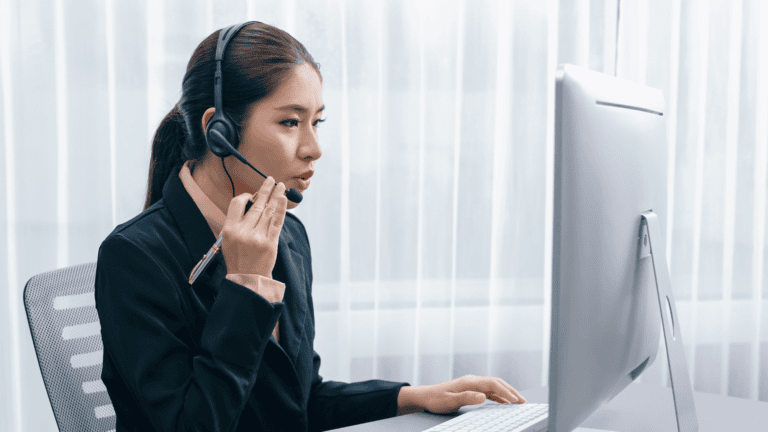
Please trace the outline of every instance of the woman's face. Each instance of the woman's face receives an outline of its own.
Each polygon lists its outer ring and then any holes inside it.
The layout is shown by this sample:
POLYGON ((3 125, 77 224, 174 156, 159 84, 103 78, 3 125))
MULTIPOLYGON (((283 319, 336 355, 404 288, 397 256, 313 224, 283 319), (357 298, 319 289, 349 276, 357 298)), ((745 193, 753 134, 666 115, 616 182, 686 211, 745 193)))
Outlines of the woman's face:
MULTIPOLYGON (((295 189, 303 194, 310 183, 309 177, 314 173, 316 160, 323 154, 319 145, 317 127, 324 108, 320 76, 314 68, 306 62, 293 70, 289 76, 273 94, 257 103, 246 121, 238 151, 255 167, 268 176, 272 176, 276 182, 283 182, 287 189, 295 189), (296 179, 303 176, 306 180, 296 179)), ((260 188, 264 181, 263 177, 241 162, 233 160, 227 164, 238 194, 245 192, 253 193, 260 188)), ((288 208, 294 208, 298 205, 288 200, 288 208)))

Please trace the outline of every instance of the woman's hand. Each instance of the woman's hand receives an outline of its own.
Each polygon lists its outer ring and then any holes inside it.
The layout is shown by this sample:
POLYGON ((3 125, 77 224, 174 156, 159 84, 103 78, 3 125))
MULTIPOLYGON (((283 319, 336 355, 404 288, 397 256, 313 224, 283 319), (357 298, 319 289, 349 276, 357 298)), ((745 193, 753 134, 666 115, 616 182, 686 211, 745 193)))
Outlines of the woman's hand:
POLYGON ((285 195, 285 186, 282 182, 276 185, 274 180, 271 176, 266 178, 258 192, 254 202, 246 214, 245 208, 252 195, 247 193, 240 194, 230 201, 226 221, 222 229, 222 252, 226 265, 228 274, 244 273, 249 274, 257 274, 270 278, 276 261, 278 241, 284 220, 287 206, 287 199, 285 195))
POLYGON ((464 405, 475 405, 483 403, 487 399, 506 404, 510 403, 521 404, 527 402, 519 393, 519 392, 500 378, 468 375, 440 384, 419 386, 411 388, 402 386, 398 399, 399 415, 424 409, 430 412, 439 414, 455 412, 464 405))

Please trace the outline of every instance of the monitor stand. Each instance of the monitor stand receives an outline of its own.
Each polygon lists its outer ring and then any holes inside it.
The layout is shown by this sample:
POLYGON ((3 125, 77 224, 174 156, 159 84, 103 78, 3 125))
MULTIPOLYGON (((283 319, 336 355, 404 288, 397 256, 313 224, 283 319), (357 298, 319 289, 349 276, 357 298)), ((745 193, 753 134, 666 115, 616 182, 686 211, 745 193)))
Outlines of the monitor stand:
POLYGON ((687 367, 679 325, 680 325, 672 291, 670 278, 665 255, 665 239, 662 235, 657 215, 651 211, 642 212, 641 231, 642 240, 641 247, 641 253, 645 253, 645 248, 651 257, 656 285, 664 335, 678 429, 679 432, 698 432, 698 423, 692 390, 687 367))

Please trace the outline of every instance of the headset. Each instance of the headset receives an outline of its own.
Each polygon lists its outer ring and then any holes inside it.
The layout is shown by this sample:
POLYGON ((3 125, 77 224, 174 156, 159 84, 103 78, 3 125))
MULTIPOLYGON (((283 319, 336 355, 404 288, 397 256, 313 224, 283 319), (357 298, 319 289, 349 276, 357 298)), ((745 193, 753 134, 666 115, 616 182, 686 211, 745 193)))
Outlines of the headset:
MULTIPOLYGON (((239 139, 236 125, 223 110, 222 95, 222 70, 221 66, 228 43, 233 39, 240 29, 247 25, 254 23, 262 24, 257 21, 250 21, 227 27, 221 30, 218 39, 215 56, 216 68, 214 79, 214 100, 215 112, 212 118, 208 121, 205 138, 208 146, 214 155, 220 157, 225 170, 231 182, 234 196, 234 185, 224 163, 224 158, 231 155, 243 162, 259 174, 266 178, 267 176, 250 164, 247 159, 236 150, 239 139)), ((297 204, 301 202, 303 197, 301 193, 295 189, 288 189, 284 192, 288 199, 297 204)))

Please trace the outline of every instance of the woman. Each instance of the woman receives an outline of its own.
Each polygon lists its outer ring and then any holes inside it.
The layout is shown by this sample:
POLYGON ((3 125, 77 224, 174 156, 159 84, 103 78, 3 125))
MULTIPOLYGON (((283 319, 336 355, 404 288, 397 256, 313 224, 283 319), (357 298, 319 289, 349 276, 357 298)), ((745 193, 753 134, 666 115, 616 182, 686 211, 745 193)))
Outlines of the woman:
POLYGON ((302 44, 283 31, 261 23, 250 23, 237 32, 227 47, 222 61, 223 109, 239 127, 237 151, 269 176, 266 180, 234 157, 217 158, 207 146, 205 132, 214 113, 214 57, 219 31, 206 38, 195 50, 184 76, 182 98, 162 122, 154 137, 145 210, 139 215, 115 228, 99 248, 95 292, 104 348, 102 376, 117 415, 117 431, 150 431, 205 430, 209 431, 326 430, 424 410, 441 413, 453 412, 463 405, 483 403, 487 397, 501 403, 525 403, 517 391, 499 378, 466 376, 440 384, 412 387, 408 384, 376 380, 350 384, 324 380, 319 376, 320 358, 313 349, 314 329, 311 257, 308 237, 300 220, 285 210, 296 206, 285 198, 286 186, 305 192, 321 153, 316 129, 324 108, 319 67, 302 44), (188 282, 191 270, 221 234, 221 251, 193 285, 188 282))

